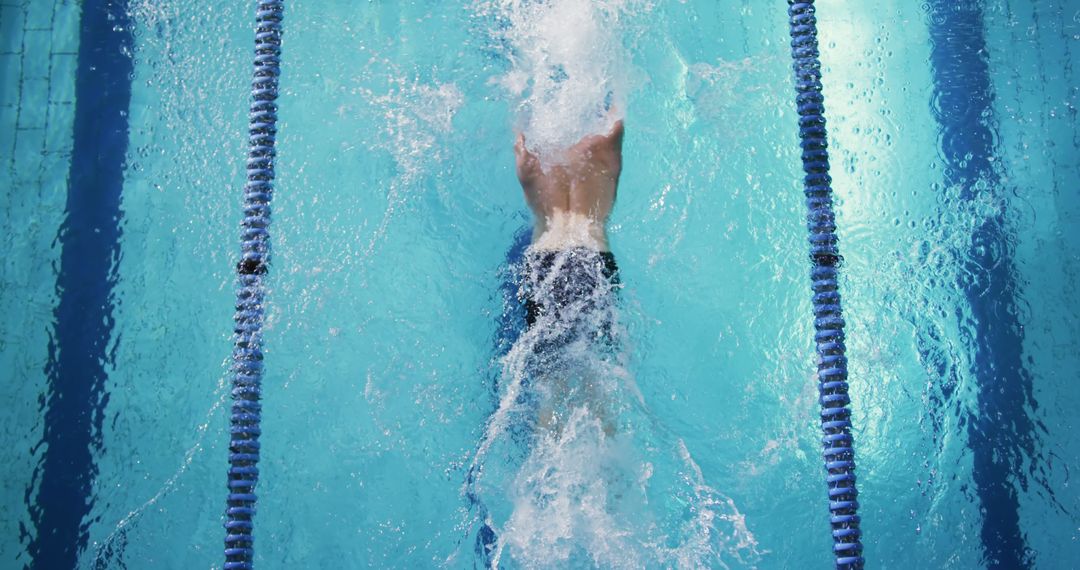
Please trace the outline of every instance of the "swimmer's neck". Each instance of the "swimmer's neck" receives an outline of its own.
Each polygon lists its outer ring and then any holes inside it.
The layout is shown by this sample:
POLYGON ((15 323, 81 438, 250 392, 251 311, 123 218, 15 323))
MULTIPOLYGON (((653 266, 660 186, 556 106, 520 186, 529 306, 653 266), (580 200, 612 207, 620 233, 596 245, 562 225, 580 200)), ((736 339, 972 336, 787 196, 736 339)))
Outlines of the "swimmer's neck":
POLYGON ((608 242, 604 223, 584 214, 555 208, 549 216, 537 217, 534 227, 532 239, 532 248, 539 250, 565 250, 581 247, 603 252, 609 251, 608 242))

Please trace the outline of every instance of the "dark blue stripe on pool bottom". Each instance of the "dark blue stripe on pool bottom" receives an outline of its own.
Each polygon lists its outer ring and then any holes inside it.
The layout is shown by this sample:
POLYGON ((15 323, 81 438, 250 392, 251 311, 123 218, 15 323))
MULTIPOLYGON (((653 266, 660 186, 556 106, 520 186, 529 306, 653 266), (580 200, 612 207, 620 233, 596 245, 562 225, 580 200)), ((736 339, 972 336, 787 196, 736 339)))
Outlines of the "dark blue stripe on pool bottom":
POLYGON ((969 443, 974 457, 973 478, 982 509, 981 536, 986 568, 1027 568, 1034 562, 1019 523, 1018 484, 1025 484, 1024 464, 1034 453, 1032 421, 1029 414, 1034 408, 1031 378, 1022 361, 1023 330, 1018 313, 1018 286, 1013 267, 1014 246, 1006 222, 1006 195, 998 169, 1002 162, 995 159, 997 134, 995 130, 992 87, 987 56, 982 3, 974 1, 937 0, 928 4, 932 47, 933 110, 941 129, 940 147, 946 185, 959 190, 962 203, 992 205, 992 214, 982 220, 973 233, 962 282, 970 307, 970 322, 960 324, 973 349, 973 375, 977 384, 978 408, 968 424, 969 443))
POLYGON ((113 289, 120 252, 120 202, 128 140, 127 116, 131 93, 133 39, 125 1, 86 0, 82 3, 72 155, 70 165, 66 216, 57 238, 62 249, 56 287, 59 300, 55 313, 55 331, 50 341, 44 414, 43 456, 34 476, 39 483, 36 499, 28 492, 31 516, 37 531, 29 545, 32 567, 46 569, 75 568, 78 555, 87 546, 88 515, 93 505, 92 484, 98 470, 93 457, 102 447, 101 428, 108 397, 105 387, 113 342, 113 289))

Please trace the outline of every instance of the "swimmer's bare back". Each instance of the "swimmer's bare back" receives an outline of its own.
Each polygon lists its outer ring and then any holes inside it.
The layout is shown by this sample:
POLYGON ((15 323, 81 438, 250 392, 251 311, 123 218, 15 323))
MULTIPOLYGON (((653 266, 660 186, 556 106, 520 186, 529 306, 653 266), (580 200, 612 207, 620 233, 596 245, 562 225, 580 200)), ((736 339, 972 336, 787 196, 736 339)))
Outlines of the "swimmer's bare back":
POLYGON ((622 120, 617 120, 607 134, 586 136, 573 146, 565 150, 545 169, 536 155, 528 149, 523 135, 519 134, 515 146, 517 174, 525 193, 526 200, 536 217, 533 235, 533 247, 542 250, 563 250, 575 247, 586 247, 600 251, 608 251, 606 223, 614 204, 622 163, 621 151, 624 129, 622 120))

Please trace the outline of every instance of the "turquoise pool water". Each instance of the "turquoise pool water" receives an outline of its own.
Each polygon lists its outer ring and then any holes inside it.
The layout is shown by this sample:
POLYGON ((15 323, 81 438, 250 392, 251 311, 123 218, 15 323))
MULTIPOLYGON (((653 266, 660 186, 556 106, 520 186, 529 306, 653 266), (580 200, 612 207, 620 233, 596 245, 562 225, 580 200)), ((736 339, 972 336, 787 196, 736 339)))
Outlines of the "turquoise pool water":
MULTIPOLYGON (((480 500, 499 534, 499 567, 817 568, 832 564, 817 409, 803 203, 785 4, 752 2, 340 2, 297 0, 287 4, 273 237, 256 562, 261 567, 471 568, 481 563, 474 550, 480 500), (498 407, 517 371, 500 343, 508 253, 529 219, 512 166, 515 127, 552 147, 596 128, 589 111, 607 99, 626 115, 624 171, 609 235, 622 275, 620 359, 602 372, 619 420, 614 438, 574 413, 561 434, 522 434, 498 407), (467 485, 468 472, 483 464, 478 491, 467 485)), ((951 77, 932 38, 951 19, 931 2, 863 4, 817 1, 839 227, 865 552, 870 568, 1073 568, 1080 564, 1080 495, 1070 477, 1080 466, 1076 429, 1080 262, 1080 150, 1076 72, 1080 10, 1076 2, 985 1, 956 4, 957 13, 978 13, 991 101, 972 96, 972 109, 941 108, 951 77), (956 120, 975 109, 993 144, 987 157, 950 155, 956 120), (1013 284, 1009 303, 979 311, 1003 270, 1013 284), (984 257, 973 234, 1000 217, 1004 234, 984 257), (971 160, 993 163, 985 180, 955 181, 971 160), (1018 369, 984 361, 990 352, 1019 351, 1018 369)), ((130 33, 132 67, 116 252, 108 277, 106 334, 94 350, 101 381, 90 402, 76 406, 94 419, 89 434, 68 433, 56 379, 65 348, 60 303, 83 284, 63 280, 64 250, 74 239, 70 173, 77 156, 105 157, 107 145, 74 148, 82 9, 97 3, 10 1, 0 4, 0 179, 5 257, 0 272, 2 437, 0 567, 45 567, 43 552, 69 551, 78 568, 221 567, 227 443, 228 372, 252 39, 250 3, 131 0, 116 33, 130 33), (88 462, 74 464, 49 452, 77 436, 87 440, 88 462), (74 502, 52 492, 51 481, 87 481, 74 502), (77 540, 57 542, 47 528, 66 519, 77 540)))

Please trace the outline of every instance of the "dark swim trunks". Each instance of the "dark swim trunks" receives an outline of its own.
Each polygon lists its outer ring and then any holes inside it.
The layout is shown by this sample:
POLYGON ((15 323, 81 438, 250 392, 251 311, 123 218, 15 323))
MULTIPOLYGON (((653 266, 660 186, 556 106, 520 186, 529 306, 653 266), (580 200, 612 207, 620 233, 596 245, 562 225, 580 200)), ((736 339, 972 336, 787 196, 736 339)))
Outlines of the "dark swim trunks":
POLYGON ((526 254, 524 298, 526 311, 526 323, 530 327, 545 316, 551 316, 556 322, 569 323, 580 321, 596 309, 606 309, 611 307, 619 283, 618 268, 613 254, 582 247, 565 250, 530 251, 526 254))

